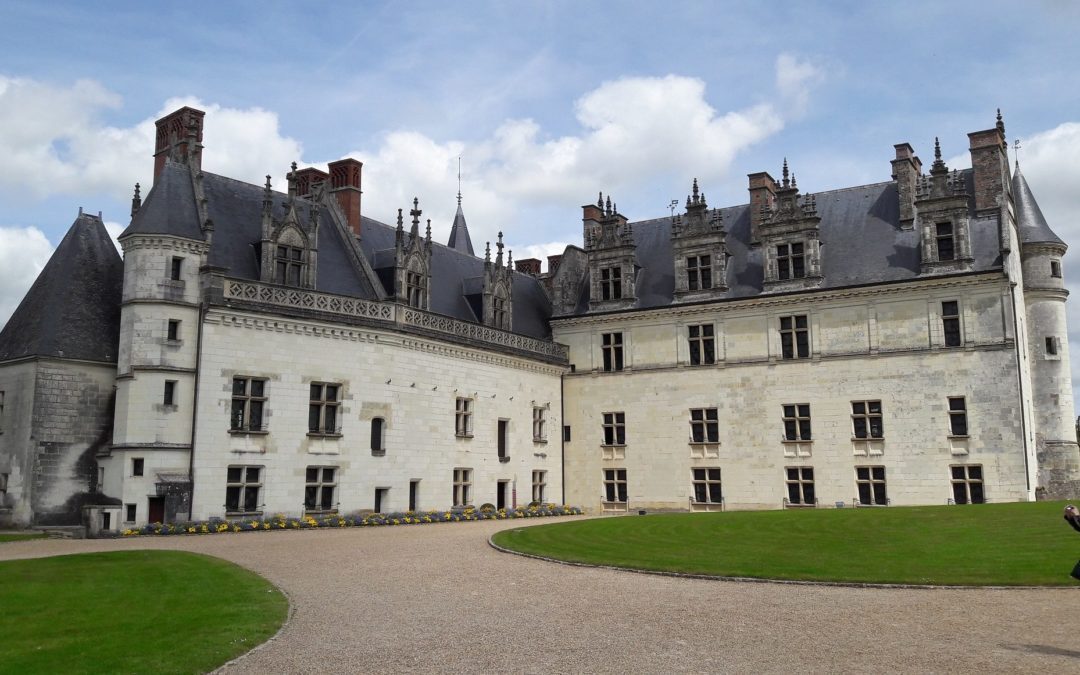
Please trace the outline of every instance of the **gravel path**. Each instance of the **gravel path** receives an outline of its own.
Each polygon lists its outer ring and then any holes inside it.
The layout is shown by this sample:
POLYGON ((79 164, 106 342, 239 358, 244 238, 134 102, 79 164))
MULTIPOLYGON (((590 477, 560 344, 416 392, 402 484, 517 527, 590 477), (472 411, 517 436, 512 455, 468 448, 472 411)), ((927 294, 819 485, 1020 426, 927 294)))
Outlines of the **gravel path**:
MULTIPOLYGON (((223 669, 225 673, 492 672, 554 673, 699 672, 792 673, 943 672, 1080 673, 1080 592, 1073 590, 913 590, 804 586, 683 579, 560 565, 499 553, 485 543, 492 532, 524 523, 496 521, 422 526, 102 541, 38 540, 0 545, 0 560, 81 552, 144 548, 181 549, 224 557, 262 574, 287 592, 293 605, 292 618, 277 638, 223 669)), ((1073 561, 1062 561, 1063 575, 1073 561)))

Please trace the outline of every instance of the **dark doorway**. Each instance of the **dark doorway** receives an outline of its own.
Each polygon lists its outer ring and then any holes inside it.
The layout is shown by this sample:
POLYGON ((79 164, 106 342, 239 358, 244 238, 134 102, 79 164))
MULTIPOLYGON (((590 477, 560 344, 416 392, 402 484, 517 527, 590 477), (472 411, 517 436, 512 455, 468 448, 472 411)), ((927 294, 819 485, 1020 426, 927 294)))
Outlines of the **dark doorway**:
POLYGON ((374 511, 377 513, 383 513, 383 506, 387 499, 389 488, 375 488, 375 496, 374 511))
POLYGON ((409 486, 409 511, 417 511, 417 503, 419 486, 420 480, 411 480, 409 486))
POLYGON ((153 523, 163 523, 165 520, 165 506, 163 497, 150 497, 148 500, 148 522, 153 523))
POLYGON ((508 503, 509 481, 501 480, 497 484, 497 499, 496 506, 500 509, 506 508, 508 503))

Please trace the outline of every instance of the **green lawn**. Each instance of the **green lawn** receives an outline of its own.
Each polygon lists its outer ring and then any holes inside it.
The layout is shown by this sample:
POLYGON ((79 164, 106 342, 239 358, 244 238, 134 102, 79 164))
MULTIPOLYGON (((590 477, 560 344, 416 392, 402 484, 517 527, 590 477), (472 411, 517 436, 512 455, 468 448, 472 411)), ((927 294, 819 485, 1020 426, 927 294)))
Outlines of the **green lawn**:
POLYGON ((961 585, 1077 585, 1068 575, 1080 555, 1080 537, 1062 518, 1063 501, 952 506, 766 511, 612 517, 506 530, 493 536, 495 544, 513 550, 562 560, 631 568, 712 575, 800 580, 961 585))
POLYGON ((48 536, 44 533, 37 532, 33 533, 29 533, 25 534, 21 533, 0 533, 0 543, 16 541, 24 541, 28 540, 45 538, 48 536))
POLYGON ((15 673, 192 673, 209 671, 271 637, 287 617, 287 599, 266 580, 231 563, 206 556, 182 552, 134 551, 75 555, 0 563, 0 671, 15 673))

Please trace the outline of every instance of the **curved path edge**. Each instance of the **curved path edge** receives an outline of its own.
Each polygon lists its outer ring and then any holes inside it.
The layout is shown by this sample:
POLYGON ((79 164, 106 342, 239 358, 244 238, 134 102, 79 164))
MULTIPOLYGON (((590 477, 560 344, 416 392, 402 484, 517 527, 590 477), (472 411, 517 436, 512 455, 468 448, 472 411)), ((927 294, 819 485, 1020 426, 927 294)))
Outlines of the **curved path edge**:
POLYGON ((240 663, 250 656, 270 646, 279 639, 292 622, 296 612, 296 605, 289 593, 262 574, 222 557, 205 554, 235 564, 267 581, 274 589, 285 597, 288 605, 288 611, 285 619, 273 635, 245 652, 216 667, 210 673, 214 674, 222 672, 226 669, 240 663))

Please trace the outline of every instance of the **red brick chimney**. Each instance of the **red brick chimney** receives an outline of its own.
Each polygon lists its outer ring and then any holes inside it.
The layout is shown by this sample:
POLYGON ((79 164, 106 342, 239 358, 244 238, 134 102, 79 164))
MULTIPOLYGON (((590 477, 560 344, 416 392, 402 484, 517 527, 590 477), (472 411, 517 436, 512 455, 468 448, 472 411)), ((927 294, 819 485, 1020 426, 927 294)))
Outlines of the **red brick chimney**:
POLYGON ((914 212, 914 204, 917 180, 921 173, 922 166, 921 161, 914 153, 912 146, 906 142, 894 145, 895 153, 895 159, 891 161, 892 169, 892 177, 897 183, 899 198, 900 224, 903 229, 909 229, 913 228, 914 212))
POLYGON ((361 236, 361 175, 362 163, 352 158, 346 158, 328 164, 331 184, 331 193, 335 196, 345 215, 349 227, 357 236, 361 236))
POLYGON ((752 243, 758 243, 758 229, 762 221, 762 210, 765 206, 772 208, 775 203, 776 182, 768 172, 759 172, 748 175, 750 199, 751 236, 752 243))
POLYGON ((197 170, 201 169, 201 158, 204 112, 190 107, 185 106, 163 117, 156 121, 156 136, 154 158, 154 175, 155 183, 163 168, 167 158, 189 164, 197 170))
POLYGON ((326 182, 329 178, 329 174, 313 167, 298 169, 295 173, 295 179, 297 187, 297 196, 302 197, 307 197, 313 194, 315 185, 321 182, 326 182))
POLYGON ((1004 126, 999 110, 996 128, 969 133, 969 147, 974 177, 974 192, 976 212, 996 209, 1002 206, 1006 180, 1009 173, 1004 126))
POLYGON ((557 271, 561 263, 561 260, 563 256, 561 253, 557 255, 553 255, 547 256, 548 266, 548 275, 554 275, 557 271))
POLYGON ((515 260, 515 267, 516 271, 533 276, 539 276, 541 272, 541 260, 533 258, 515 260))

